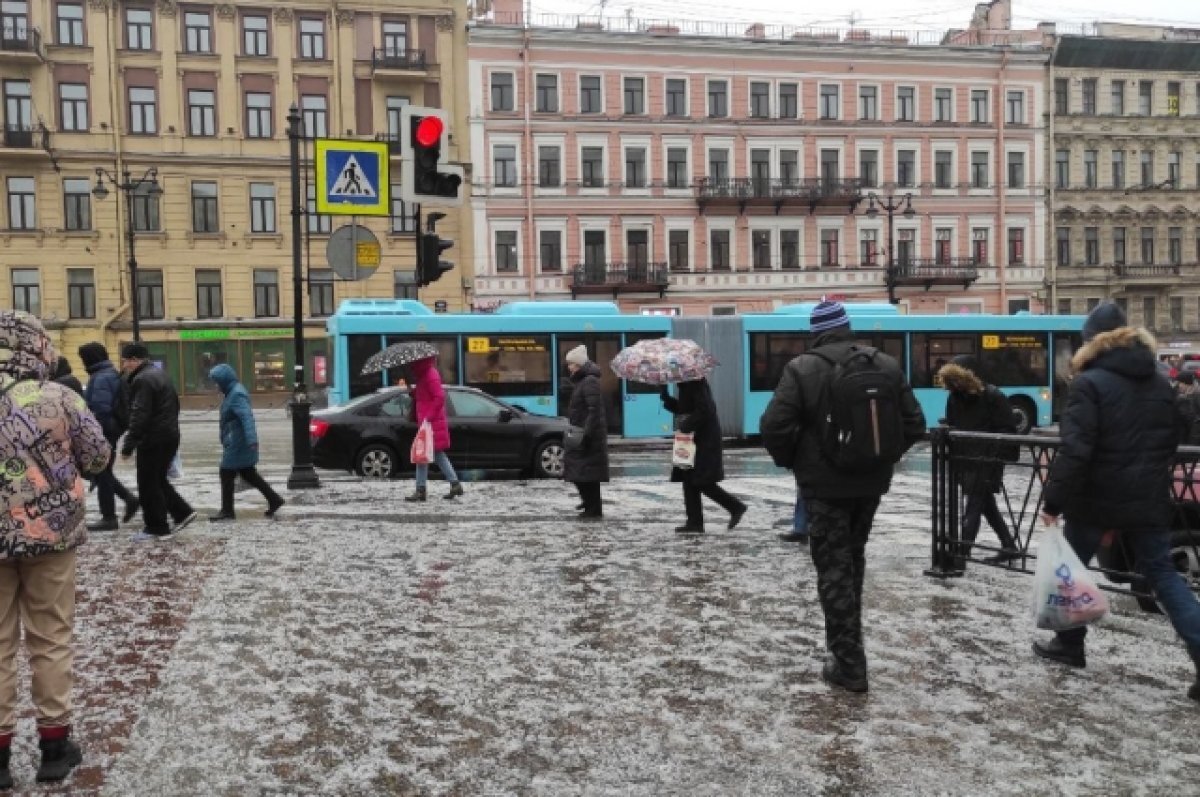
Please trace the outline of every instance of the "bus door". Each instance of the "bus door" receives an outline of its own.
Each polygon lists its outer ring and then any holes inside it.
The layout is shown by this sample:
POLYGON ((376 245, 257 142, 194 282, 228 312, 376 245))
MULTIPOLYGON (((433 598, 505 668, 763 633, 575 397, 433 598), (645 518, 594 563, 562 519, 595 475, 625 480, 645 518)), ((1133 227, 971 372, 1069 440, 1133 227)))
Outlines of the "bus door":
MULTIPOLYGON (((634 381, 622 380, 624 392, 624 436, 629 437, 649 437, 671 435, 674 428, 674 418, 664 407, 660 398, 660 387, 634 381)), ((646 333, 625 333, 625 346, 631 346, 641 340, 654 339, 665 337, 666 332, 650 332, 646 333)))
POLYGON ((558 415, 566 416, 574 383, 570 380, 565 361, 566 354, 580 344, 586 347, 589 359, 599 367, 601 372, 600 383, 604 401, 608 434, 622 435, 624 414, 621 381, 608 366, 622 347, 620 333, 603 334, 561 333, 557 336, 557 366, 559 378, 558 403, 558 415))

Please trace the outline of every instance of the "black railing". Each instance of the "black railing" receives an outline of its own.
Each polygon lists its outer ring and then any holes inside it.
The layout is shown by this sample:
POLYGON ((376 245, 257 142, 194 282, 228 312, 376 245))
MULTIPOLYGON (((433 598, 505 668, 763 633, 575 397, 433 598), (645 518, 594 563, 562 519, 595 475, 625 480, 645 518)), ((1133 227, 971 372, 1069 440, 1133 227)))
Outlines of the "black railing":
POLYGON ((35 146, 36 130, 32 128, 18 125, 6 125, 4 129, 4 143, 6 147, 15 148, 32 148, 35 146))
POLYGON ((13 29, 5 29, 0 37, 0 51, 9 52, 27 52, 41 55, 42 51, 40 31, 36 29, 31 29, 20 31, 13 29))
POLYGON ((1111 267, 1115 276, 1126 278, 1158 278, 1177 277, 1181 275, 1182 266, 1178 264, 1142 264, 1138 265, 1116 264, 1111 267))
POLYGON ((573 295, 578 292, 655 292, 663 295, 669 286, 669 268, 666 262, 642 263, 611 262, 611 263, 577 264, 573 267, 571 288, 573 295))
POLYGON ((810 201, 816 199, 846 200, 859 197, 864 181, 856 178, 750 178, 700 178, 695 187, 697 199, 702 201, 725 200, 741 201, 750 199, 810 201))
POLYGON ((946 283, 960 283, 969 284, 977 280, 979 264, 972 257, 935 258, 908 258, 896 263, 894 275, 897 282, 931 283, 935 284, 946 283))
POLYGON ((425 51, 416 49, 374 48, 372 52, 372 70, 385 69, 418 71, 425 70, 427 66, 425 51))

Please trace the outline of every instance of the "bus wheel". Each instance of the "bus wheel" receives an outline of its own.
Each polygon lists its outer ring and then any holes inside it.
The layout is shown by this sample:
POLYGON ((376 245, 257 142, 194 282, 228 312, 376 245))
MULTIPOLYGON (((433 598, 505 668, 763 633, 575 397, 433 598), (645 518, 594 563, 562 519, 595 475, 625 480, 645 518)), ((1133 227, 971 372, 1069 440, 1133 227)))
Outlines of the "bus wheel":
POLYGON ((564 451, 562 440, 558 438, 552 438, 541 443, 538 447, 534 456, 533 467, 533 473, 538 478, 561 478, 563 473, 563 459, 564 451))
POLYGON ((1023 435, 1029 433, 1036 424, 1036 408, 1030 400, 1024 397, 1016 397, 1009 400, 1013 415, 1017 433, 1023 435))
POLYGON ((397 470, 396 455, 390 447, 384 444, 374 443, 365 446, 359 452, 356 461, 356 469, 359 475, 365 478, 378 479, 384 479, 391 478, 397 470))

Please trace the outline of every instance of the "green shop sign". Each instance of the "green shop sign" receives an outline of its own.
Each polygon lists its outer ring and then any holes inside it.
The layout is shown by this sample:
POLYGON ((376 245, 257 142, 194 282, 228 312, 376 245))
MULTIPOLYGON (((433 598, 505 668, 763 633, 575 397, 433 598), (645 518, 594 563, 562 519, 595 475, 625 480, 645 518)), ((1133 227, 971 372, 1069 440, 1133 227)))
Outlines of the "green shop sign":
POLYGON ((293 330, 284 328, 247 328, 245 329, 183 329, 178 331, 179 339, 185 341, 206 341, 240 339, 286 338, 293 336, 293 330))

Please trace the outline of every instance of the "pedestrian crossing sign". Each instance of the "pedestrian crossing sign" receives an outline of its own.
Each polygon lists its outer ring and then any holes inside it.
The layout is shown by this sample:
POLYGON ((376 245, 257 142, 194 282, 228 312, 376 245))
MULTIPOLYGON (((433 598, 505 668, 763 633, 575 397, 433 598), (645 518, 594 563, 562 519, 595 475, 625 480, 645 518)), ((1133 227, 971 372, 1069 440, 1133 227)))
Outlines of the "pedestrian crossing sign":
POLYGON ((315 143, 316 209, 319 214, 376 216, 390 215, 389 178, 389 154, 387 142, 377 142, 331 139, 317 139, 315 143))

